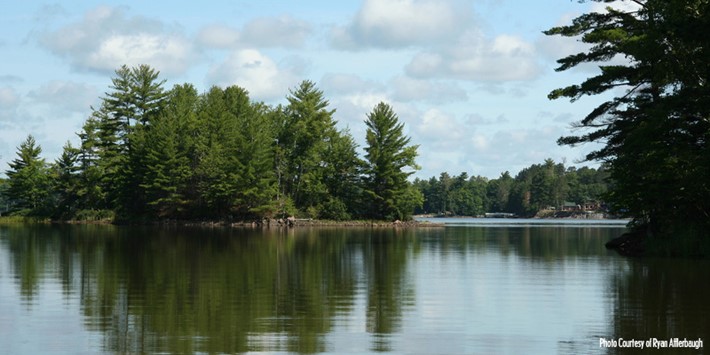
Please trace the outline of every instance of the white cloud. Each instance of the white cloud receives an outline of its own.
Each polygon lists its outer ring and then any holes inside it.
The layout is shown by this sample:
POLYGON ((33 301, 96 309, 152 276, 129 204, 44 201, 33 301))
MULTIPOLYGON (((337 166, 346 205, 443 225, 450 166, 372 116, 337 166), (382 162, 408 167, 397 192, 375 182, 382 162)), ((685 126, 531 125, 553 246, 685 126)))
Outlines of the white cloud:
POLYGON ((488 125, 500 125, 508 123, 510 121, 504 115, 500 115, 493 119, 488 119, 479 114, 470 114, 466 116, 465 124, 473 126, 488 125))
POLYGON ((56 55, 66 58, 76 70, 87 70, 105 72, 110 72, 124 64, 131 66, 142 64, 148 64, 162 71, 173 73, 183 73, 195 58, 195 51, 190 40, 176 30, 172 30, 159 21, 138 16, 129 17, 124 8, 101 6, 86 13, 80 21, 71 23, 53 31, 43 33, 39 39, 40 44, 56 55))
POLYGON ((0 110, 7 110, 14 109, 17 105, 19 101, 19 97, 15 90, 10 87, 0 87, 0 110))
POLYGON ((202 28, 198 34, 197 39, 201 45, 210 48, 224 49, 282 47, 291 48, 301 47, 312 32, 311 24, 285 15, 278 17, 266 17, 254 19, 245 24, 241 30, 221 24, 210 25, 202 28))
POLYGON ((90 85, 79 83, 64 81, 52 81, 37 89, 29 92, 28 96, 39 103, 49 105, 53 111, 58 109, 71 113, 84 113, 89 112, 90 106, 94 105, 99 98, 99 92, 97 88, 90 85))
POLYGON ((487 176, 492 177, 497 176, 504 171, 495 171, 501 169, 496 167, 505 166, 510 172, 514 174, 531 164, 541 162, 548 157, 558 161, 565 157, 567 148, 556 146, 556 140, 563 132, 562 128, 555 126, 543 126, 536 128, 520 128, 502 129, 492 132, 482 132, 471 138, 470 150, 465 159, 480 168, 487 176))
MULTIPOLYGON (((330 101, 331 105, 330 107, 336 109, 334 118, 337 120, 341 128, 348 127, 358 143, 362 146, 364 143, 365 132, 366 128, 364 122, 368 115, 379 102, 391 103, 390 99, 384 91, 374 90, 369 90, 339 95, 334 96, 330 101)), ((401 120, 403 112, 400 107, 393 107, 401 120)))
POLYGON ((333 45, 340 48, 355 49, 365 47, 382 47, 387 48, 408 46, 447 41, 454 37, 469 25, 471 11, 462 1, 426 0, 366 0, 361 8, 351 23, 344 27, 338 27, 333 30, 332 39, 333 45))
POLYGON ((417 102, 431 104, 441 104, 464 101, 468 99, 468 93, 454 82, 416 79, 405 76, 396 76, 383 83, 371 80, 366 80, 355 74, 330 73, 323 76, 321 83, 326 94, 342 95, 377 94, 381 97, 386 96, 394 101, 403 103, 410 102, 417 102))
POLYGON ((417 139, 423 142, 427 142, 427 147, 437 149, 449 150, 456 149, 460 149, 462 140, 468 135, 469 128, 462 125, 452 116, 438 109, 429 109, 422 114, 414 128, 417 139))
POLYGON ((384 85, 373 81, 363 79, 355 74, 333 73, 325 74, 320 82, 323 89, 327 94, 351 94, 361 92, 367 92, 380 91, 384 90, 384 85))
POLYGON ((390 84, 393 92, 392 95, 393 99, 405 102, 413 101, 440 104, 452 102, 466 101, 468 98, 467 92, 453 82, 440 82, 436 81, 415 79, 403 76, 398 76, 393 79, 390 84))
POLYGON ((377 92, 373 92, 369 93, 361 93, 352 95, 348 95, 345 99, 351 103, 354 106, 359 108, 361 113, 359 119, 360 123, 366 119, 366 114, 370 113, 375 107, 375 106, 381 102, 390 103, 391 101, 385 93, 377 92))
POLYGON ((255 46, 264 47, 278 46, 289 47, 300 47, 311 32, 311 27, 307 22, 295 19, 289 16, 282 16, 280 17, 260 18, 251 21, 245 25, 243 32, 243 37, 250 43, 255 46))
POLYGON ((604 13, 608 12, 606 8, 612 8, 618 10, 629 12, 638 11, 642 6, 632 1, 614 1, 610 3, 592 3, 590 11, 598 13, 604 13))
POLYGON ((163 71, 174 73, 186 71, 188 63, 184 59, 191 57, 191 45, 185 40, 178 37, 167 35, 141 33, 128 35, 115 35, 105 38, 101 44, 85 58, 85 64, 92 68, 107 69, 115 69, 124 64, 131 66, 137 66, 141 64, 148 64, 154 66, 163 71))
POLYGON ((459 43, 438 51, 427 51, 417 54, 407 66, 406 70, 409 75, 419 78, 430 78, 437 77, 478 81, 513 81, 532 80, 540 74, 541 69, 537 59, 537 54, 534 46, 517 36, 501 35, 489 40, 477 31, 471 31, 460 38, 459 43))
POLYGON ((298 73, 292 68, 285 68, 278 65, 270 58, 259 51, 254 49, 235 50, 221 65, 211 68, 208 78, 212 84, 223 86, 237 85, 248 90, 252 99, 268 101, 286 97, 288 89, 294 86, 300 81, 298 73))
POLYGON ((566 127, 549 123, 541 124, 534 128, 511 126, 508 119, 503 116, 488 119, 477 113, 459 117, 455 114, 437 109, 429 109, 423 112, 418 112, 412 126, 411 134, 413 143, 421 145, 420 155, 417 161, 424 169, 415 175, 420 178, 429 178, 445 171, 451 174, 457 174, 464 171, 472 175, 480 175, 492 178, 499 176, 505 169, 514 174, 533 163, 539 163, 548 157, 560 162, 564 157, 571 161, 582 156, 578 148, 575 152, 568 147, 561 147, 556 144, 557 138, 566 133, 566 127), (480 125, 486 125, 483 129, 480 125))
POLYGON ((240 43, 241 39, 241 35, 239 31, 229 26, 218 24, 214 24, 203 27, 198 34, 197 39, 202 46, 213 48, 223 49, 236 48, 240 43))

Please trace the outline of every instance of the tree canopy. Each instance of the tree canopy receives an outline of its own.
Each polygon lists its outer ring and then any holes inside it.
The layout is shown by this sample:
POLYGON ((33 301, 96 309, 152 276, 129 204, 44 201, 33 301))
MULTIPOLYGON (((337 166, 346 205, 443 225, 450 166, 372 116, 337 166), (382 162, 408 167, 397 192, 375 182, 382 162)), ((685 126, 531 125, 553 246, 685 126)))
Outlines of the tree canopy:
POLYGON ((407 179, 418 167, 415 162, 418 146, 409 144, 411 140, 402 133, 404 127, 393 110, 387 103, 379 102, 367 116, 366 124, 367 128, 366 137, 366 164, 365 193, 370 200, 368 215, 377 219, 403 219, 410 218, 413 208, 420 204, 422 199, 418 191, 408 186, 407 179), (405 168, 412 169, 406 172, 405 168))
POLYGON ((40 157, 42 150, 32 135, 28 135, 25 141, 18 146, 17 157, 9 165, 10 169, 5 172, 8 178, 5 194, 13 207, 20 210, 22 214, 40 214, 45 212, 50 198, 51 182, 47 165, 44 159, 40 157))
MULTIPOLYGON (((164 89, 165 82, 153 68, 143 65, 132 68, 123 66, 117 70, 108 91, 87 119, 78 135, 81 143, 76 147, 67 142, 62 155, 49 165, 40 157, 41 149, 31 135, 18 148, 18 158, 11 163, 1 189, 6 207, 14 212, 63 219, 114 217, 120 220, 192 219, 247 220, 291 216, 334 219, 370 218, 371 204, 380 204, 366 193, 367 181, 375 181, 374 174, 387 173, 387 184, 373 196, 391 193, 387 198, 397 213, 378 213, 374 217, 387 219, 410 218, 417 202, 406 173, 398 172, 403 166, 412 166, 417 150, 402 146, 410 141, 402 133, 402 123, 387 127, 388 121, 378 121, 370 126, 386 139, 371 150, 371 154, 379 154, 377 165, 389 164, 385 170, 367 169, 357 152, 357 146, 349 131, 336 129, 335 110, 330 108, 323 92, 312 81, 303 81, 287 95, 288 105, 272 107, 252 100, 247 90, 238 86, 214 87, 201 94, 190 84, 177 85, 170 89, 164 89)), ((396 117, 389 107, 385 118, 396 117)))
POLYGON ((422 206, 415 209, 415 213, 445 216, 481 216, 488 212, 499 213, 511 213, 521 217, 532 217, 545 212, 553 213, 569 207, 579 209, 585 205, 598 212, 605 212, 604 193, 609 189, 608 172, 604 165, 598 168, 565 166, 565 163, 557 163, 547 158, 543 163, 530 165, 519 172, 513 178, 508 171, 502 173, 498 178, 490 179, 480 176, 470 176, 465 171, 455 176, 445 172, 427 180, 415 179, 413 186, 423 193, 424 200, 422 206))
POLYGON ((549 94, 550 99, 567 98, 574 101, 584 96, 593 96, 606 93, 612 96, 579 121, 578 126, 584 129, 584 134, 560 138, 559 143, 573 145, 589 142, 602 142, 604 147, 589 154, 586 159, 603 161, 608 164, 614 183, 607 197, 616 210, 634 218, 635 224, 646 236, 656 239, 668 239, 672 236, 682 236, 689 240, 705 240, 710 226, 710 100, 708 93, 708 80, 710 76, 710 38, 706 35, 710 29, 710 3, 706 0, 648 0, 631 2, 636 6, 631 12, 608 8, 606 12, 584 14, 573 20, 572 24, 551 28, 546 34, 577 38, 591 46, 588 50, 559 59, 558 71, 568 70, 586 63, 599 63, 599 73, 581 83, 554 90, 549 94))

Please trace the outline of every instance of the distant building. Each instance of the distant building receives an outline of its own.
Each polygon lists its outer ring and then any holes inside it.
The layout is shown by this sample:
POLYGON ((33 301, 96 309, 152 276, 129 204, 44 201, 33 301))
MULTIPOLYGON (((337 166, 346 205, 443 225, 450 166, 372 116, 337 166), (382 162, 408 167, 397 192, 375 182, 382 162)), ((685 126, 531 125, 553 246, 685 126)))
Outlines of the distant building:
POLYGON ((581 206, 573 202, 566 201, 562 203, 561 210, 564 211, 577 211, 581 210, 581 206))
POLYGON ((496 212, 492 213, 486 213, 484 214, 485 218, 512 218, 516 217, 516 215, 512 213, 496 212))
POLYGON ((601 203, 597 201, 588 201, 580 205, 573 202, 565 201, 561 207, 561 210, 570 212, 579 211, 597 211, 602 209, 601 203))

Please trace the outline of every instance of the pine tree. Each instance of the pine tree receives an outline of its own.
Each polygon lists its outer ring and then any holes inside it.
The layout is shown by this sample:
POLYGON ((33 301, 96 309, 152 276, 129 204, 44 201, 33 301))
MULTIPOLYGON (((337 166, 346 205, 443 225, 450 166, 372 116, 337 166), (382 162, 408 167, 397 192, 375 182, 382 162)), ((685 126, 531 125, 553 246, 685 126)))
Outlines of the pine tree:
POLYGON ((36 215, 42 215, 47 213, 48 199, 50 195, 51 186, 51 182, 47 165, 44 160, 40 155, 42 151, 41 146, 37 145, 33 136, 29 135, 23 143, 18 147, 17 156, 9 165, 10 169, 6 171, 8 187, 6 193, 8 199, 11 204, 23 214, 36 215))
POLYGON ((79 184, 77 195, 79 202, 80 208, 85 210, 100 209, 105 209, 109 208, 107 204, 105 190, 102 182, 104 173, 100 165, 101 143, 99 135, 101 134, 100 123, 97 116, 92 114, 83 125, 80 133, 78 133, 81 143, 79 150, 79 184))
POLYGON ((169 93, 164 114, 157 118, 150 119, 153 123, 151 128, 147 133, 145 155, 146 172, 144 181, 141 187, 146 190, 146 200, 155 216, 163 218, 172 218, 184 216, 189 204, 191 195, 190 184, 193 174, 191 158, 194 154, 194 141, 191 134, 196 123, 196 108, 198 97, 196 90, 192 85, 186 84, 181 86, 177 86, 169 93))
POLYGON ((312 81, 303 81, 287 98, 289 103, 284 111, 286 120, 278 137, 279 143, 285 150, 288 166, 284 175, 284 183, 287 191, 294 200, 296 207, 304 211, 309 209, 317 211, 319 206, 328 199, 329 195, 328 189, 323 180, 324 174, 322 167, 324 163, 324 155, 327 148, 327 143, 337 132, 333 118, 334 110, 328 110, 329 102, 325 99, 322 91, 318 90, 312 81))
POLYGON ((687 244, 706 239, 710 221, 710 189, 707 183, 710 179, 710 147, 708 136, 710 129, 710 101, 707 89, 710 72, 710 41, 706 34, 710 29, 710 6, 706 0, 649 0, 632 2, 638 7, 629 12, 610 8, 604 13, 593 12, 581 15, 570 25, 551 28, 546 34, 577 38, 590 45, 585 52, 572 54, 559 60, 558 72, 588 63, 597 64, 600 73, 580 83, 555 90, 548 95, 550 99, 567 98, 573 101, 587 95, 614 94, 578 122, 582 135, 559 138, 559 144, 573 145, 590 142, 601 142, 601 148, 590 153, 586 159, 607 162, 614 184, 606 198, 617 212, 633 217, 639 232, 647 236, 671 239, 680 235, 688 238, 687 244), (626 58, 626 63, 619 64, 608 61, 621 57, 626 58))
POLYGON ((252 104, 248 114, 237 116, 241 140, 239 140, 238 157, 242 169, 240 185, 237 195, 237 213, 248 216, 253 215, 272 217, 277 211, 276 197, 277 193, 277 185, 273 163, 273 143, 275 139, 275 133, 272 128, 266 107, 262 104, 252 104))
POLYGON ((96 112, 100 122, 104 171, 104 176, 109 200, 122 215, 142 215, 146 204, 144 187, 145 183, 146 165, 144 158, 146 154, 146 135, 152 123, 161 113, 165 105, 166 94, 162 87, 164 80, 158 80, 159 73, 145 64, 131 69, 124 65, 115 72, 116 76, 112 80, 111 91, 103 98, 101 107, 96 112))
POLYGON ((323 175, 323 182, 327 188, 329 196, 322 206, 319 217, 324 219, 343 220, 349 219, 354 215, 362 214, 363 206, 357 203, 358 197, 361 193, 360 178, 364 163, 358 156, 356 150, 357 146, 353 138, 347 130, 335 134, 328 140, 324 154, 323 175))
POLYGON ((54 182, 54 189, 56 196, 56 204, 53 209, 53 218, 68 219, 73 218, 78 207, 79 191, 79 172, 80 166, 78 165, 80 149, 74 148, 68 140, 63 148, 61 156, 56 159, 52 167, 54 182))
POLYGON ((365 186, 365 198, 369 199, 369 216, 376 219, 389 220, 410 218, 414 208, 422 203, 422 197, 419 191, 413 188, 407 179, 418 167, 415 162, 418 145, 409 145, 411 139, 403 134, 403 125, 389 105, 381 102, 375 106, 372 112, 367 115, 366 151, 365 186), (413 171, 404 171, 408 167, 413 171))
POLYGON ((230 216, 236 201, 238 189, 242 178, 243 167, 239 158, 238 145, 243 139, 238 128, 237 116, 246 113, 249 109, 250 104, 245 90, 235 87, 224 90, 218 87, 214 87, 203 96, 199 106, 198 129, 196 141, 196 149, 199 160, 196 169, 198 189, 202 202, 205 206, 202 210, 216 216, 225 217, 230 216))

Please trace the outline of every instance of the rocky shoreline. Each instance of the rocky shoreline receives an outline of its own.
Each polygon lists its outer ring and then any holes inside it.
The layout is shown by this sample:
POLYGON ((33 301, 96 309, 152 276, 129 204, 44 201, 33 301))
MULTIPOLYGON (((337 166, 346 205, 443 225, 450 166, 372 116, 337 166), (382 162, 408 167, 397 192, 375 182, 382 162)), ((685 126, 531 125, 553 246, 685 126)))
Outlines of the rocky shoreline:
POLYGON ((227 221, 211 220, 207 221, 197 220, 167 220, 145 221, 114 221, 106 219, 98 220, 79 220, 57 221, 46 221, 46 223, 59 224, 84 224, 127 225, 148 225, 171 226, 187 226, 192 227, 196 226, 207 227, 233 227, 278 228, 315 227, 359 227, 382 228, 435 228, 444 227, 444 223, 437 223, 433 222, 412 220, 408 221, 398 221, 348 220, 343 221, 310 219, 284 218, 286 219, 266 219, 247 221, 227 221))
POLYGON ((622 233, 622 235, 607 242, 605 245, 606 249, 616 250, 620 255, 637 257, 645 255, 646 247, 646 242, 644 236, 640 233, 636 232, 622 233))
POLYGON ((424 227, 428 228, 435 227, 444 227, 444 223, 437 223, 411 220, 409 221, 383 221, 351 220, 341 221, 329 220, 307 219, 288 218, 284 219, 266 219, 254 221, 241 221, 235 222, 213 221, 196 221, 192 222, 178 221, 168 221, 158 222, 162 225, 169 225, 173 224, 189 226, 214 226, 237 227, 254 227, 277 228, 312 227, 360 227, 383 228, 419 228, 424 227))

